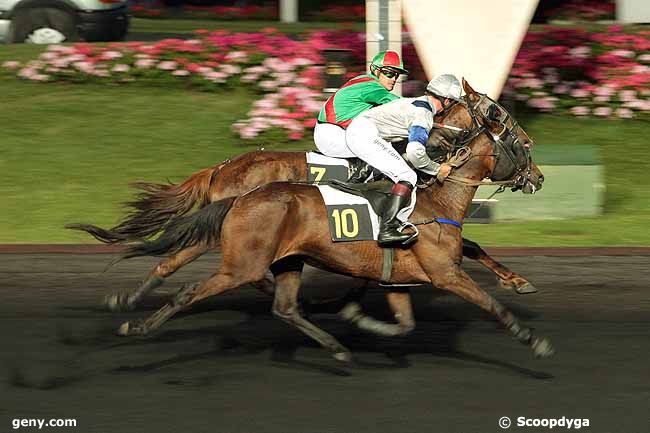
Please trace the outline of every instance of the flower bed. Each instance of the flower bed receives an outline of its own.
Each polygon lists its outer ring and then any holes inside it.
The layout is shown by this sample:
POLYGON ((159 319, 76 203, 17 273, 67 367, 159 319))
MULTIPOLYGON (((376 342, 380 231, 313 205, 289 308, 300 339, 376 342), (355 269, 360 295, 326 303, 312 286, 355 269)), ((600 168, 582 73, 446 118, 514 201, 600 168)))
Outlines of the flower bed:
POLYGON ((536 110, 557 113, 571 113, 577 116, 618 117, 627 118, 650 114, 650 31, 645 31, 634 35, 621 33, 621 26, 611 26, 606 33, 591 33, 581 30, 549 27, 539 32, 531 32, 527 35, 517 56, 504 91, 504 96, 510 96, 536 110))
MULTIPOLYGON (((243 138, 252 139, 264 133, 295 140, 302 138, 314 124, 315 117, 323 102, 321 74, 324 61, 320 53, 327 48, 348 48, 357 66, 349 75, 354 75, 362 71, 365 60, 365 33, 321 31, 309 33, 300 40, 292 39, 269 28, 257 33, 239 33, 196 31, 196 39, 186 40, 169 39, 154 43, 137 42, 115 43, 105 45, 77 44, 69 46, 52 45, 36 60, 23 64, 14 61, 4 62, 3 67, 23 79, 46 82, 94 82, 116 84, 173 85, 189 87, 207 91, 220 91, 233 86, 245 86, 260 94, 260 99, 254 103, 248 118, 235 123, 233 130, 243 138)), ((635 35, 623 34, 618 27, 612 27, 607 34, 548 27, 542 32, 532 32, 528 34, 516 59, 509 79, 504 90, 504 95, 527 105, 530 109, 554 113, 570 113, 577 116, 588 116, 629 118, 650 115, 650 32, 641 32, 635 35)), ((412 46, 408 45, 404 47, 405 63, 415 77, 424 78, 412 46)))

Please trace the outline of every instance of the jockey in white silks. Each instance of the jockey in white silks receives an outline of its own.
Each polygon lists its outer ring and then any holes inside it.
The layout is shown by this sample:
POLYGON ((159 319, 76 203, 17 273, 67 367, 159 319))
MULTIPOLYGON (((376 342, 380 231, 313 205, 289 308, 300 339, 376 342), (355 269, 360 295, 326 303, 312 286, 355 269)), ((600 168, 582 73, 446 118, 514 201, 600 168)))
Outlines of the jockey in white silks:
POLYGON ((441 112, 454 101, 460 101, 462 94, 461 84, 455 76, 448 74, 443 74, 429 82, 424 95, 416 98, 401 98, 365 111, 353 119, 346 130, 346 144, 352 154, 383 173, 395 183, 391 191, 391 195, 382 215, 378 240, 380 246, 390 246, 401 243, 412 238, 411 234, 401 232, 402 224, 398 215, 405 220, 409 217, 402 212, 409 207, 409 215, 414 207, 415 195, 412 191, 417 181, 417 174, 393 147, 390 142, 409 139, 404 157, 417 169, 433 176, 440 174, 447 176, 452 168, 447 164, 439 164, 431 160, 427 154, 425 146, 434 123, 434 115, 441 112))

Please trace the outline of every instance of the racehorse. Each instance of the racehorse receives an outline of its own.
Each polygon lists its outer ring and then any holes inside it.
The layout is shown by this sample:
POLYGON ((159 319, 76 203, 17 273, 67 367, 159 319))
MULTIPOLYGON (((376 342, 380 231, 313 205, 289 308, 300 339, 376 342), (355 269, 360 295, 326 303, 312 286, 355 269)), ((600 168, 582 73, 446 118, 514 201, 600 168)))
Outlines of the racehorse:
MULTIPOLYGON (((87 231, 100 241, 111 244, 150 238, 163 229, 172 217, 185 214, 196 207, 202 207, 225 198, 238 196, 260 185, 278 181, 307 181, 307 167, 305 152, 288 152, 254 151, 197 172, 179 184, 137 183, 133 185, 143 191, 135 201, 128 203, 135 210, 118 225, 108 230, 86 224, 72 224, 67 227, 87 231)), ((162 260, 155 266, 137 289, 131 292, 126 291, 110 294, 105 300, 111 310, 130 310, 149 292, 163 284, 164 280, 203 252, 202 247, 194 247, 162 260)), ((501 288, 514 289, 518 293, 531 293, 537 290, 530 282, 491 257, 476 242, 463 238, 463 255, 480 263, 496 275, 501 288)), ((516 134, 522 144, 529 146, 533 143, 524 130, 509 116, 506 123, 516 134)), ((272 294, 272 282, 263 279, 256 286, 268 294, 272 294)), ((440 134, 432 134, 429 142, 440 140, 440 134)), ((445 121, 453 118, 452 111, 445 113, 445 121)), ((455 138, 446 133, 445 138, 451 141, 455 138)))
MULTIPOLYGON (((301 270, 294 265, 305 262, 316 267, 341 274, 377 281, 382 279, 382 249, 373 241, 334 243, 329 236, 328 216, 318 187, 299 183, 277 182, 259 187, 243 195, 213 202, 193 214, 173 219, 158 238, 133 245, 123 254, 125 258, 149 255, 163 255, 199 246, 207 250, 220 242, 222 257, 221 268, 207 280, 181 288, 173 300, 142 322, 124 322, 117 331, 121 336, 144 335, 158 328, 175 314, 206 298, 263 279, 269 268, 275 275, 274 315, 305 333, 331 351, 337 360, 351 360, 351 352, 329 334, 301 316, 298 306, 301 270)), ((528 183, 539 189, 543 180, 541 173, 532 160, 529 147, 520 141, 506 121, 509 115, 492 100, 476 92, 463 80, 466 104, 462 110, 478 128, 467 144, 457 151, 450 163, 455 167, 451 174, 442 184, 435 182, 417 190, 417 201, 411 219, 421 224, 417 242, 408 249, 396 249, 390 283, 431 283, 436 287, 453 293, 493 314, 517 340, 530 346, 536 357, 549 357, 555 352, 548 339, 534 335, 530 329, 522 326, 511 312, 479 287, 461 268, 463 244, 460 225, 483 178, 521 188, 528 183), (492 115, 503 110, 506 117, 492 115), (456 224, 442 224, 446 220, 456 224)), ((406 333, 414 327, 411 305, 403 299, 393 302, 389 301, 406 333)))

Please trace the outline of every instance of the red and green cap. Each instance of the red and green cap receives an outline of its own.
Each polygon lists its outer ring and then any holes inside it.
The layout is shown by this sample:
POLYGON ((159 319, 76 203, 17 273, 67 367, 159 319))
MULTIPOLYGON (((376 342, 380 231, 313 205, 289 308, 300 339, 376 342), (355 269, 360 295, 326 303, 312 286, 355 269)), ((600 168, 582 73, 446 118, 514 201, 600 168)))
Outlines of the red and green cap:
POLYGON ((395 51, 389 50, 379 52, 372 60, 371 65, 371 70, 375 70, 377 68, 383 68, 392 69, 397 71, 401 74, 408 74, 408 71, 404 68, 402 60, 399 54, 395 51))

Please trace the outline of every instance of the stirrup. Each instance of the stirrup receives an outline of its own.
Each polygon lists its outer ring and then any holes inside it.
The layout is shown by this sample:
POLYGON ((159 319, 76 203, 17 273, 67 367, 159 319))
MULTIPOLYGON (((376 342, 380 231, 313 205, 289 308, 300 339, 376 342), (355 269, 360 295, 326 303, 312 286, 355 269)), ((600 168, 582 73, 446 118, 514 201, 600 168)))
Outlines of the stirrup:
POLYGON ((403 224, 396 230, 400 232, 407 228, 412 228, 414 231, 412 235, 407 239, 400 244, 403 246, 407 246, 414 242, 417 238, 419 234, 419 231, 415 225, 410 222, 406 221, 408 222, 401 223, 403 224))

